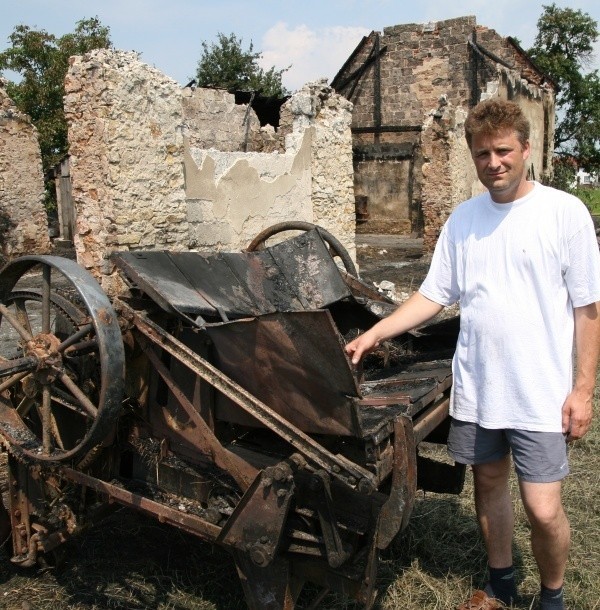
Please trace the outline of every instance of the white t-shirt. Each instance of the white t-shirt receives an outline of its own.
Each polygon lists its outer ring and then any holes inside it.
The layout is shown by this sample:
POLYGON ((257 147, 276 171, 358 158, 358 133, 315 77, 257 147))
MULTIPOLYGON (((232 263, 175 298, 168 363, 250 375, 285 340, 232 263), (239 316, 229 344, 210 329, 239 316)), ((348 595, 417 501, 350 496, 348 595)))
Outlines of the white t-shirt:
POLYGON ((573 309, 600 300, 600 256, 591 216, 581 201, 571 195, 534 182, 534 189, 524 197, 509 204, 495 204, 487 192, 464 202, 453 212, 443 228, 434 253, 430 270, 419 291, 426 297, 445 306, 459 302, 461 314, 460 332, 453 362, 454 377, 450 412, 457 420, 475 422, 484 427, 561 432, 561 407, 572 387, 572 359, 574 328, 573 309))

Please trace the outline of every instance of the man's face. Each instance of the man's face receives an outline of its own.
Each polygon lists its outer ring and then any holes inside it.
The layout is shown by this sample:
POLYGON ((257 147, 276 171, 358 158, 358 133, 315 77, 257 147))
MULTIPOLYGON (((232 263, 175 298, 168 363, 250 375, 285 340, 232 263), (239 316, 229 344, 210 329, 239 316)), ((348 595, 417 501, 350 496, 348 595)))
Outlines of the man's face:
POLYGON ((523 196, 530 190, 530 186, 526 179, 526 172, 525 163, 530 153, 529 141, 523 146, 514 131, 509 129, 490 135, 477 135, 472 138, 471 147, 471 153, 479 179, 488 189, 494 201, 498 203, 508 203, 523 196))

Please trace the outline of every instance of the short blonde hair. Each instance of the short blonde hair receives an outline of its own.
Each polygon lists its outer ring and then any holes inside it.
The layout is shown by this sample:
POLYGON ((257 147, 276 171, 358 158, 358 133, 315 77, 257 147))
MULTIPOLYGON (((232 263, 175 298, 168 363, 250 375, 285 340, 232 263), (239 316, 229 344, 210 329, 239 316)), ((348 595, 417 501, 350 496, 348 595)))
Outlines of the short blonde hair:
POLYGON ((470 149, 473 137, 477 135, 491 135, 501 131, 509 129, 514 131, 523 146, 529 141, 530 133, 530 124, 517 103, 497 98, 490 98, 479 103, 471 109, 465 123, 465 136, 470 149))

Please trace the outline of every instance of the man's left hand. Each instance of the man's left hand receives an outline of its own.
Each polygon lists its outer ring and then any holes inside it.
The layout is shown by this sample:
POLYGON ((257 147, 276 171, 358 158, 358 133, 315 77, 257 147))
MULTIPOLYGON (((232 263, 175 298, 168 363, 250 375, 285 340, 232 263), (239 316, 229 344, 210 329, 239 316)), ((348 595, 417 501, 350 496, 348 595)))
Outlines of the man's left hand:
POLYGON ((567 442, 580 439, 586 434, 590 427, 592 419, 593 408, 592 407, 592 397, 587 392, 583 393, 573 390, 566 399, 562 409, 562 427, 563 433, 567 434, 567 442))

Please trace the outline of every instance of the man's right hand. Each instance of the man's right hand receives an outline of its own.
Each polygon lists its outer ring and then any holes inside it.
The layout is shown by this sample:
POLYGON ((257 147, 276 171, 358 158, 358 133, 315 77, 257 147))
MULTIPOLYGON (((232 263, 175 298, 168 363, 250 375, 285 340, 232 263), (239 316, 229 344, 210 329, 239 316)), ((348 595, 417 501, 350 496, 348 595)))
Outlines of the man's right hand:
POLYGON ((381 341, 379 339, 371 330, 368 331, 360 335, 345 346, 346 353, 351 357, 352 364, 356 366, 360 363, 361 359, 373 351, 379 346, 381 341))
POLYGON ((425 297, 417 291, 388 317, 381 320, 370 329, 346 345, 345 350, 350 356, 353 365, 358 365, 363 357, 377 348, 383 341, 388 340, 419 325, 433 317, 442 310, 443 306, 425 297))

